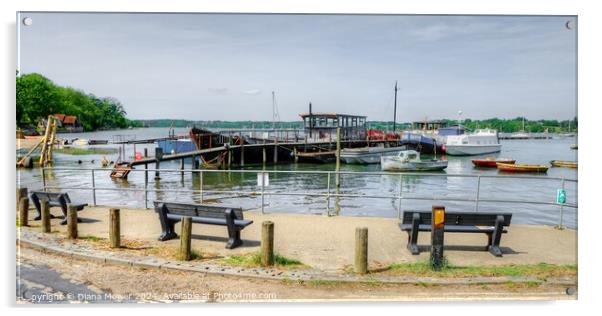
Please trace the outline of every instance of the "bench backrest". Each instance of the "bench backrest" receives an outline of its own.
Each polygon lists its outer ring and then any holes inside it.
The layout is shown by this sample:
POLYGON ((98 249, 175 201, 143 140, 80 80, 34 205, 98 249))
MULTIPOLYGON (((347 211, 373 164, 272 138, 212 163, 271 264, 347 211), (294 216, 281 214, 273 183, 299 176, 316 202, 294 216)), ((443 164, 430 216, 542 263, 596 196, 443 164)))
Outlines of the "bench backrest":
POLYGON ((63 199, 65 203, 71 203, 71 201, 67 193, 61 192, 49 192, 39 191, 35 191, 30 194, 31 196, 35 195, 39 200, 46 200, 50 202, 54 202, 63 203, 63 199))
POLYGON ((198 204, 192 204, 172 202, 160 201, 154 201, 155 211, 158 212, 160 207, 164 205, 167 210, 167 213, 193 217, 193 216, 197 217, 218 218, 223 219, 224 217, 225 210, 229 209, 233 210, 235 215, 237 219, 243 219, 243 210, 239 207, 221 206, 198 204))
MULTIPOLYGON (((510 226, 512 214, 510 213, 473 212, 461 212, 445 211, 445 225, 464 225, 487 226, 494 226, 498 215, 502 215, 504 218, 503 226, 510 226)), ((432 212, 430 211, 404 211, 402 220, 404 224, 412 224, 413 216, 414 212, 420 214, 420 220, 419 224, 431 224, 432 212)))

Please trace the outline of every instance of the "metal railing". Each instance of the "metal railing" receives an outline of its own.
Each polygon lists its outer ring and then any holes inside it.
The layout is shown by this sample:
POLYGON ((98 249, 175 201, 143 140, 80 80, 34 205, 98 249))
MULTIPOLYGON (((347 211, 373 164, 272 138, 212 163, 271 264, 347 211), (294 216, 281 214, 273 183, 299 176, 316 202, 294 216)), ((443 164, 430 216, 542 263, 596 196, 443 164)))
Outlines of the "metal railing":
POLYGON ((538 176, 498 175, 480 175, 437 173, 363 172, 349 171, 307 171, 285 170, 219 170, 197 169, 132 169, 131 172, 144 172, 144 188, 106 187, 96 187, 95 180, 96 171, 108 172, 112 169, 94 168, 84 168, 44 167, 42 171, 43 190, 90 190, 92 194, 93 206, 97 206, 96 191, 144 191, 144 205, 148 210, 148 192, 171 192, 199 194, 200 202, 203 203, 205 194, 226 194, 260 196, 261 200, 261 214, 265 213, 265 196, 288 196, 325 197, 326 211, 330 215, 330 204, 332 198, 354 198, 391 199, 399 201, 397 209, 397 218, 401 217, 402 200, 446 201, 461 202, 474 202, 474 211, 479 212, 479 203, 505 203, 543 205, 555 206, 560 208, 558 226, 563 228, 564 207, 578 209, 577 203, 562 203, 543 201, 504 199, 485 199, 480 196, 482 178, 520 179, 524 180, 528 179, 546 181, 558 181, 561 188, 565 189, 566 182, 577 183, 579 180, 556 177, 538 176), (403 196, 403 177, 429 177, 462 178, 475 178, 477 183, 474 198, 469 198, 442 196, 403 196), (341 175, 366 176, 382 176, 399 177, 400 184, 398 194, 386 195, 341 193, 339 188, 332 189, 331 182, 332 177, 340 177, 341 175), (325 192, 282 192, 266 191, 265 174, 321 175, 326 177, 327 183, 325 192), (259 179, 258 190, 217 190, 205 189, 204 179, 206 174, 211 173, 257 174, 259 179), (149 188, 148 172, 173 173, 180 173, 183 177, 186 172, 196 174, 200 177, 198 190, 149 188), (45 173, 49 171, 90 171, 91 179, 91 187, 47 186, 45 173))

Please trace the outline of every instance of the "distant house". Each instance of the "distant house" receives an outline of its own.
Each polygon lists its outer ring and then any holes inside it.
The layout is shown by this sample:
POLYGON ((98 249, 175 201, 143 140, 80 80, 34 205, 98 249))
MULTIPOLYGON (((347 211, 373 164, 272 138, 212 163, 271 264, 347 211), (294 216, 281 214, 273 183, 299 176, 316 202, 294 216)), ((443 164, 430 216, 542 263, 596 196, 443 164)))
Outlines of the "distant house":
POLYGON ((58 126, 60 130, 68 132, 79 132, 83 131, 83 128, 77 116, 73 116, 62 114, 55 114, 53 115, 58 121, 58 126))

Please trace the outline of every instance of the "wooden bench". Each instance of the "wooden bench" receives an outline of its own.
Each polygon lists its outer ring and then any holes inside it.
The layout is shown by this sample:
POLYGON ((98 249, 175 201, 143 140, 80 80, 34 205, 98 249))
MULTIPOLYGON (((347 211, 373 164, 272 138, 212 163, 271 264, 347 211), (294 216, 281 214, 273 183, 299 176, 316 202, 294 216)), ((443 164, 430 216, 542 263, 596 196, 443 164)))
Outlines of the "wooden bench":
POLYGON ((68 205, 75 205, 77 210, 80 211, 84 209, 84 207, 88 205, 87 203, 81 204, 73 204, 68 194, 64 192, 53 192, 35 191, 30 193, 30 197, 38 213, 34 220, 41 220, 41 201, 48 201, 50 207, 56 206, 61 208, 63 215, 63 221, 61 221, 61 225, 65 225, 67 222, 67 209, 68 205))
MULTIPOLYGON (((455 212, 449 211, 445 213, 444 231, 454 233, 482 233, 487 234, 488 238, 487 250, 495 256, 501 257, 502 253, 499 247, 502 234, 508 232, 504 227, 510 226, 512 214, 508 213, 467 212, 455 212)), ((408 242, 407 247, 413 255, 418 255, 420 252, 417 245, 419 231, 431 231, 431 219, 432 215, 431 211, 404 211, 402 222, 400 225, 401 230, 408 232, 408 242)))
POLYGON ((240 238, 240 231, 254 222, 250 220, 243 219, 243 210, 239 208, 209 205, 180 203, 161 201, 154 201, 155 210, 158 214, 162 229, 162 233, 158 240, 163 241, 176 238, 177 236, 174 229, 174 225, 186 216, 191 217, 193 223, 227 226, 229 239, 226 245, 226 249, 233 249, 243 244, 240 238))

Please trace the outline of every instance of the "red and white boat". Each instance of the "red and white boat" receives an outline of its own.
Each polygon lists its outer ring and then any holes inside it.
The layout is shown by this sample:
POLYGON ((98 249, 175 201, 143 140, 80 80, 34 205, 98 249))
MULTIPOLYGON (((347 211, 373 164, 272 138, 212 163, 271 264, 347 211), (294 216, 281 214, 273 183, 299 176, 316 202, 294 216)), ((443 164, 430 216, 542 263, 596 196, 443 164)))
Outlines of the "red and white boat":
POLYGON ((493 168, 497 168, 497 163, 513 164, 517 161, 513 159, 504 158, 500 158, 488 157, 484 159, 473 159, 472 162, 473 163, 475 167, 493 168))

